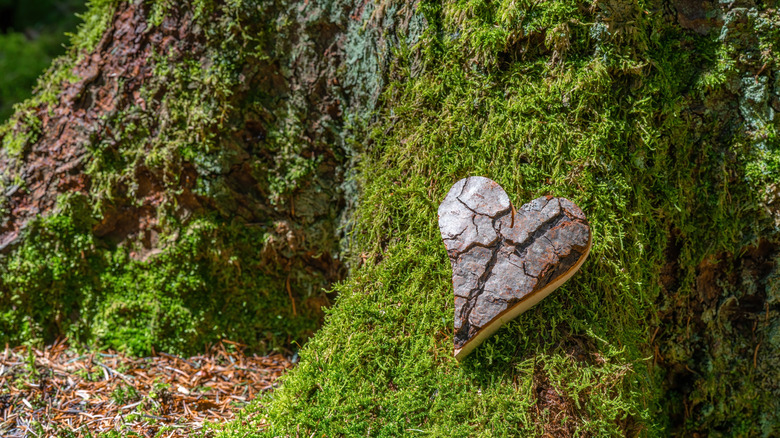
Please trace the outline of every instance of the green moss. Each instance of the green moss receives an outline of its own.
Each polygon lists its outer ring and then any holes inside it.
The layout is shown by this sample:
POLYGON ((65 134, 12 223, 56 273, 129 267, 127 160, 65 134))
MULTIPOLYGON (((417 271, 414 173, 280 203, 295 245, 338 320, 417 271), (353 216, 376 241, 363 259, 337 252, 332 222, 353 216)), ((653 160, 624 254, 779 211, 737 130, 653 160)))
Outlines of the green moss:
POLYGON ((0 135, 6 134, 3 138, 2 147, 10 154, 14 156, 18 156, 22 154, 26 146, 35 142, 39 137, 41 133, 41 121, 34 115, 30 109, 21 109, 16 112, 20 122, 24 124, 25 128, 23 132, 15 133, 10 133, 10 125, 0 126, 0 135))
MULTIPOLYGON (((234 339, 252 346, 254 350, 265 351, 302 341, 318 327, 320 300, 300 298, 294 315, 289 297, 276 292, 285 288, 284 280, 274 273, 257 268, 265 265, 261 250, 268 236, 260 228, 226 223, 216 218, 193 221, 167 249, 145 261, 133 260, 125 247, 107 247, 92 235, 91 214, 83 195, 63 199, 60 213, 35 222, 28 229, 24 244, 0 265, 0 308, 7 309, 0 318, 0 342, 19 343, 23 341, 51 342, 56 335, 98 343, 96 347, 119 349, 139 355, 147 354, 152 350, 190 353, 201 350, 207 343, 222 339, 234 339)), ((296 290, 300 290, 303 279, 292 276, 289 281, 296 290)), ((313 287, 309 291, 309 298, 320 297, 313 287)))
POLYGON ((92 51, 103 36, 106 29, 111 23, 116 6, 121 0, 87 0, 87 10, 82 14, 78 15, 82 22, 77 31, 71 35, 71 44, 72 50, 87 52, 92 51))
MULTIPOLYGON (((37 341, 52 337, 73 322, 77 317, 80 303, 93 291, 93 284, 87 279, 99 261, 92 257, 94 242, 85 231, 89 229, 89 224, 74 218, 73 214, 52 216, 31 225, 30 230, 31 237, 26 245, 18 250, 13 258, 5 261, 0 269, 2 284, 0 288, 0 308, 4 309, 0 322, 3 341, 18 343, 24 340, 37 341), (65 292, 73 290, 77 293, 65 292)), ((82 210, 86 202, 83 197, 75 196, 63 200, 67 210, 82 210)), ((75 325, 70 330, 77 334, 82 327, 75 325)))
MULTIPOLYGON (((289 297, 278 293, 286 287, 276 274, 255 268, 264 264, 259 251, 266 236, 259 229, 225 224, 217 220, 200 220, 192 223, 172 248, 146 263, 122 259, 122 255, 114 254, 113 266, 101 276, 105 287, 111 291, 109 298, 100 303, 94 336, 113 348, 129 348, 136 354, 146 353, 153 345, 157 350, 190 352, 218 339, 238 339, 258 350, 268 350, 286 345, 293 341, 303 341, 318 325, 318 306, 299 300, 295 315, 289 297)), ((299 288, 300 279, 292 278, 293 287, 299 288)), ((310 297, 317 294, 312 290, 310 297)))
MULTIPOLYGON (((337 183, 331 176, 344 161, 341 140, 360 152, 361 203, 351 226, 355 272, 335 289, 340 298, 320 331, 301 352, 301 364, 285 378, 283 388, 244 413, 253 420, 224 426, 223 435, 255 434, 261 421, 268 421, 267 435, 410 435, 420 433, 451 436, 538 435, 561 429, 580 436, 662 435, 672 426, 663 382, 668 372, 654 360, 654 334, 670 304, 658 276, 666 265, 674 264, 682 302, 693 299, 699 262, 715 253, 734 252, 775 231, 761 202, 768 185, 780 178, 777 117, 771 118, 776 90, 778 27, 770 6, 725 9, 723 30, 706 35, 682 30, 668 20, 660 3, 614 1, 476 1, 422 2, 417 13, 395 1, 367 5, 358 22, 338 27, 346 18, 341 2, 309 2, 304 8, 286 3, 196 3, 193 52, 153 54, 154 77, 138 93, 159 112, 131 103, 104 120, 115 138, 95 137, 90 143, 89 194, 63 199, 60 212, 32 223, 22 244, 1 265, 1 340, 48 339, 58 334, 143 354, 153 348, 185 353, 224 336, 264 350, 303 339, 315 327, 325 279, 305 265, 280 265, 296 255, 283 241, 291 218, 298 218, 315 251, 336 253, 337 183), (591 220, 595 246, 583 269, 551 297, 499 331, 460 365, 452 359, 452 274, 436 224, 436 206, 454 182, 469 175, 485 175, 501 183, 516 204, 547 194, 568 197, 580 205, 591 220), (295 62, 316 58, 317 46, 306 39, 327 25, 346 30, 348 63, 338 72, 359 100, 344 117, 351 124, 345 140, 337 121, 311 115, 321 109, 293 88, 318 65, 295 62), (157 243, 151 248, 131 233, 103 236, 93 230, 121 207, 142 210, 156 220, 157 243), (188 190, 209 207, 201 210, 183 205, 188 190), (146 204, 150 180, 162 201, 146 204), (396 26, 392 20, 406 13, 414 25, 396 26), (382 88, 378 113, 371 114, 377 86, 382 88), (247 165, 247 180, 231 179, 247 165), (238 189, 258 192, 248 202, 238 189), (372 52, 370 40, 386 44, 372 52)), ((734 397, 731 386, 756 394, 756 384, 730 372, 735 357, 728 344, 703 380, 701 397, 725 401, 708 407, 701 423, 681 426, 686 432, 728 423, 724 433, 750 434, 750 424, 772 423, 765 398, 734 397)), ((73 66, 72 56, 52 70, 37 99, 20 108, 18 121, 38 102, 53 102, 59 81, 73 66)), ((31 121, 0 133, 17 155, 34 139, 31 121)), ((156 3, 148 17, 154 26, 176 15, 174 3, 156 3)), ((692 344, 680 344, 664 352, 670 363, 686 364, 692 344)), ((94 4, 89 22, 106 23, 111 3, 94 4)), ((100 39, 91 25, 73 42, 89 49, 100 39)), ((717 322, 717 311, 703 316, 717 322)))

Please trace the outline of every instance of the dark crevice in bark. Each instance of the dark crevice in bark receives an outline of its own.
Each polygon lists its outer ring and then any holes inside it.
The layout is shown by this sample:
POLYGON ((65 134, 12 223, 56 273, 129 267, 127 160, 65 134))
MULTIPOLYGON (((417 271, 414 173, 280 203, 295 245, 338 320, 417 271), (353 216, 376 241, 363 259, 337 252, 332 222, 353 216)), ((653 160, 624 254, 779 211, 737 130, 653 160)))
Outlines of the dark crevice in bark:
POLYGON ((513 251, 518 257, 525 258, 527 251, 537 240, 541 238, 551 229, 558 225, 560 216, 561 215, 548 219, 550 220, 544 222, 537 230, 529 234, 528 238, 521 243, 515 246, 513 251))

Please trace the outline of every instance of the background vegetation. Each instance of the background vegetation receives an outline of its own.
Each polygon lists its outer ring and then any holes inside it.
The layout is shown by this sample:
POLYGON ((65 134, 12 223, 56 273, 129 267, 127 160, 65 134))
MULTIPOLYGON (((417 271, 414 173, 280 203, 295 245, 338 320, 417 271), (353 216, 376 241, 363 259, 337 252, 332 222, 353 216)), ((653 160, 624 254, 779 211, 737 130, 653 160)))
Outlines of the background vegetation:
POLYGON ((82 13, 86 6, 84 0, 47 0, 39 1, 1 0, 0 8, 0 121, 7 119, 12 113, 13 105, 31 96, 33 88, 38 77, 51 63, 54 58, 63 54, 68 40, 66 32, 74 32, 79 21, 77 14, 82 13))

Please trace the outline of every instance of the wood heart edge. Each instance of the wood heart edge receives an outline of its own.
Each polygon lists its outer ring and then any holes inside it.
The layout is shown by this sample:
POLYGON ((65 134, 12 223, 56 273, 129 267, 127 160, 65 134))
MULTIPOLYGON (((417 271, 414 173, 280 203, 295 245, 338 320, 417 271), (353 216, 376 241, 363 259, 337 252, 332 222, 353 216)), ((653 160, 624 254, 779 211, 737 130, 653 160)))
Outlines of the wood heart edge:
POLYGON ((592 245, 592 233, 589 233, 589 240, 585 251, 576 264, 563 274, 553 281, 541 289, 525 296, 518 302, 498 315, 486 325, 479 330, 471 339, 460 348, 454 349, 454 355, 457 360, 461 361, 472 352, 475 348, 483 343, 485 339, 492 335, 502 326, 526 311, 535 305, 564 283, 579 270, 586 260, 590 252, 592 245))

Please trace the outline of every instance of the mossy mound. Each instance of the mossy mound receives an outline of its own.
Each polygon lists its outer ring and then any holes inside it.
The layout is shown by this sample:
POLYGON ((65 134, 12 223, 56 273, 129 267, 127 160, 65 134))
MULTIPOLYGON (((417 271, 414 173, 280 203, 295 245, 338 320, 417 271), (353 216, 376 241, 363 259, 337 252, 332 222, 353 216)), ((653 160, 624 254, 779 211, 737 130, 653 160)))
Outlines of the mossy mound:
POLYGON ((283 2, 243 3, 196 2, 184 8, 170 3, 94 1, 67 55, 57 61, 40 81, 35 97, 18 106, 15 116, 0 128, 0 194, 0 337, 0 343, 51 341, 60 335, 89 344, 145 354, 154 349, 188 354, 222 338, 245 343, 257 352, 301 343, 321 324, 322 308, 330 303, 325 288, 345 275, 340 259, 339 220, 347 203, 342 186, 348 156, 340 133, 342 121, 332 78, 337 67, 316 47, 331 44, 335 34, 325 18, 310 13, 303 21, 270 21, 288 6, 283 2))
MULTIPOLYGON (((283 387, 223 431, 224 436, 239 436, 266 424, 261 433, 270 436, 550 436, 657 436, 677 432, 769 437, 776 433, 778 384, 756 373, 735 375, 728 368, 744 358, 742 348, 708 353, 729 355, 707 365, 698 354, 670 356, 670 349, 691 341, 667 335, 685 329, 683 318, 670 320, 668 312, 694 300, 704 285, 696 280, 706 257, 731 258, 777 233, 764 193, 779 176, 778 118, 771 117, 779 90, 769 88, 780 66, 769 47, 778 48, 779 25, 773 4, 717 5, 710 13, 682 10, 679 17, 667 4, 635 2, 522 1, 421 2, 416 9, 426 23, 422 38, 411 44, 401 35, 361 170, 362 198, 353 235, 366 263, 336 288, 340 295, 324 326, 302 350, 300 364, 284 380, 283 387), (461 364, 452 359, 453 302, 450 266, 437 228, 436 209, 453 182, 470 175, 484 175, 500 183, 518 205, 541 195, 563 196, 576 202, 588 215, 593 231, 593 251, 581 271, 545 301, 500 330, 461 364), (692 368, 690 388, 668 379, 670 368, 692 368), (673 398, 685 393, 685 415, 672 414, 684 401, 673 398), (682 19, 700 12, 700 23, 682 19)), ((752 312, 771 322, 737 338, 753 345, 771 334, 779 313, 764 273, 758 274, 753 294, 767 313, 752 312)), ((715 285, 712 300, 726 302, 735 289, 715 285)), ((756 360, 771 361, 778 353, 764 341, 756 360)), ((778 370, 765 361, 764 371, 778 377, 778 370)))

